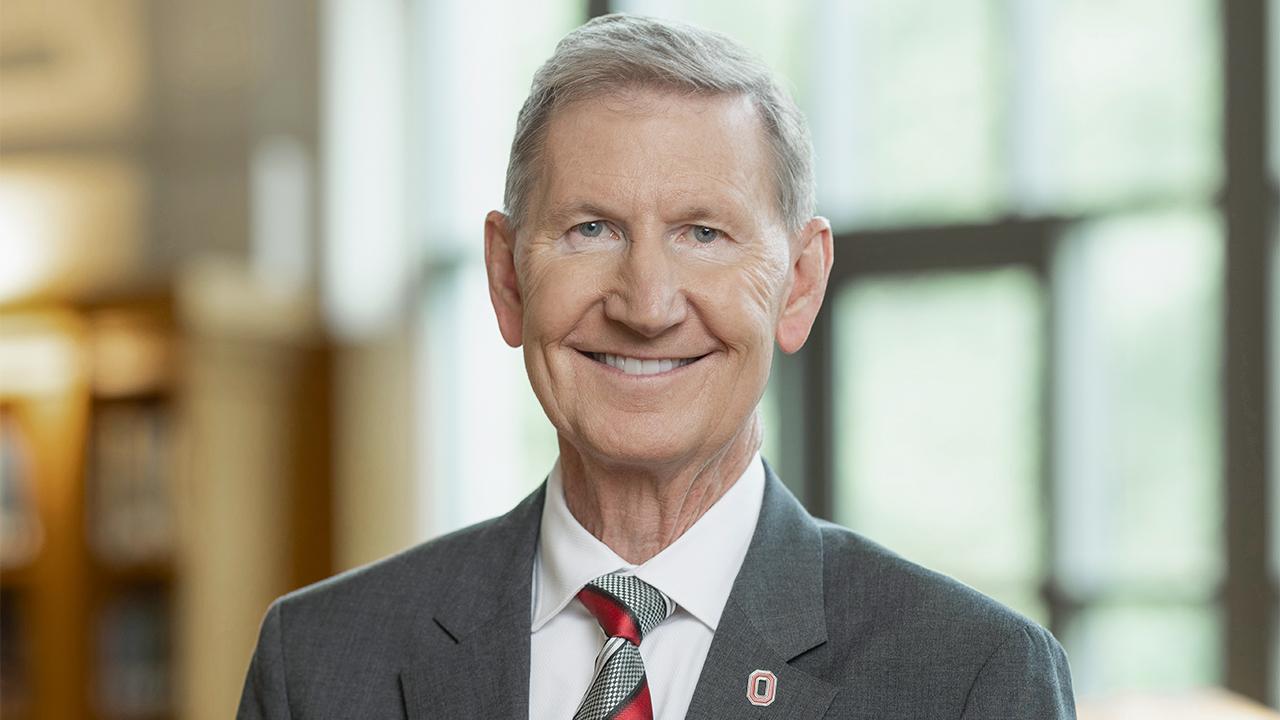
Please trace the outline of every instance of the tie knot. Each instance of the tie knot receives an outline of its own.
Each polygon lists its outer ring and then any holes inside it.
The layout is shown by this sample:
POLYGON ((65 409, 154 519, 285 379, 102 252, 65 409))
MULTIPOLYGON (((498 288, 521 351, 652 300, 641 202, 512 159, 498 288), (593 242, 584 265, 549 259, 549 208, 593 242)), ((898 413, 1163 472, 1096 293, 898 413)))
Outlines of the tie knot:
POLYGON ((607 636, 624 638, 638 646, 645 635, 674 612, 674 604, 665 594, 636 577, 611 573, 592 580, 577 594, 578 599, 595 616, 607 636))

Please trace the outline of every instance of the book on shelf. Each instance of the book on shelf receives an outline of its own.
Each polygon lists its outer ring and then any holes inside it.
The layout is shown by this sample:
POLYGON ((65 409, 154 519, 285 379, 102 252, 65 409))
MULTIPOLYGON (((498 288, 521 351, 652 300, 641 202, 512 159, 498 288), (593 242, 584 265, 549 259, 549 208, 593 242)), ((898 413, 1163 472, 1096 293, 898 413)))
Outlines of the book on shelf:
POLYGON ((167 561, 170 557, 174 532, 171 499, 171 479, 172 437, 170 411, 165 403, 150 401, 125 401, 102 404, 94 414, 90 448, 87 491, 89 535, 92 547, 99 558, 111 565, 124 566, 167 561))
POLYGON ((165 714, 171 709, 170 628, 169 606, 166 594, 158 588, 135 590, 112 599, 99 616, 98 628, 96 705, 100 715, 111 718, 152 717, 165 714))

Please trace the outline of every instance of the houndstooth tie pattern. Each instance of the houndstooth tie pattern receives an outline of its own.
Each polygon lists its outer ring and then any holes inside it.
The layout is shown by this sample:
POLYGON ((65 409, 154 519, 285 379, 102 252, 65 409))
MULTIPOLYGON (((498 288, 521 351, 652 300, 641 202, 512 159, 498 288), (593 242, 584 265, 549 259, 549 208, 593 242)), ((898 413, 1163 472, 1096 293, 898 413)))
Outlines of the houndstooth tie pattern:
POLYGON ((652 720, 652 705, 639 646, 644 636, 674 612, 674 603, 660 591, 634 576, 609 574, 589 582, 576 596, 595 617, 608 637, 597 658, 592 682, 574 716, 574 720, 652 720))

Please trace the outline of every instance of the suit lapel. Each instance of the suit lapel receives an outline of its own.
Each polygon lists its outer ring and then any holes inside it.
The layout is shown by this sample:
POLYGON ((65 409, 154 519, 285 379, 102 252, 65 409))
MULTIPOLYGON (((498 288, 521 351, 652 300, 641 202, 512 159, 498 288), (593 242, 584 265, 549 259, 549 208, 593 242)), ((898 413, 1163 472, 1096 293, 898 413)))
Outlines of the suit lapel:
MULTIPOLYGON (((688 710, 687 718, 822 718, 837 692, 836 687, 789 664, 794 658, 826 642, 821 535, 818 527, 766 464, 766 484, 760 517, 746 557, 728 599, 688 710), (776 678, 774 699, 768 706, 754 706, 747 699, 748 679, 755 670, 771 671, 776 678)), ((419 611, 406 645, 400 679, 408 719, 446 717, 528 717, 532 566, 544 496, 545 486, 483 531, 468 552, 468 571, 456 575, 453 588, 436 611, 419 611)))
POLYGON ((545 491, 545 485, 483 531, 468 552, 467 569, 454 577, 451 591, 435 612, 421 611, 414 624, 414 633, 405 650, 405 661, 400 674, 407 716, 411 719, 450 717, 528 717, 532 566, 545 491))
POLYGON ((722 615, 689 708, 687 718, 822 718, 837 693, 836 687, 789 664, 793 659, 827 641, 824 603, 822 542, 819 528, 766 464, 766 484, 760 517, 749 548, 722 615), (748 699, 748 680, 757 669, 772 672, 776 679, 772 703, 762 706, 753 705, 748 699))

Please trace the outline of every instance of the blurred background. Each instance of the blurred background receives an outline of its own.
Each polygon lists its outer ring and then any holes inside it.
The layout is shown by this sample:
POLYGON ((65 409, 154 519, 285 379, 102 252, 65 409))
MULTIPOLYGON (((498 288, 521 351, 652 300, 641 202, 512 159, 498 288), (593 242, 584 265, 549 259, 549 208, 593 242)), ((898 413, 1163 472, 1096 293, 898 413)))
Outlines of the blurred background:
POLYGON ((809 508, 997 597, 1051 628, 1068 648, 1084 718, 1259 717, 1280 704, 1280 378, 1280 275, 1276 190, 1280 159, 1280 4, 1266 0, 684 0, 5 0, 0 11, 0 706, 4 718, 223 718, 233 714, 262 613, 279 594, 507 509, 539 484, 555 458, 554 436, 526 383, 520 353, 502 344, 488 302, 481 259, 482 215, 500 204, 509 139, 531 76, 561 35, 594 14, 627 11, 684 19, 729 33, 760 53, 789 84, 814 129, 821 211, 837 228, 836 269, 819 326, 801 354, 778 358, 765 400, 766 455, 809 508))

